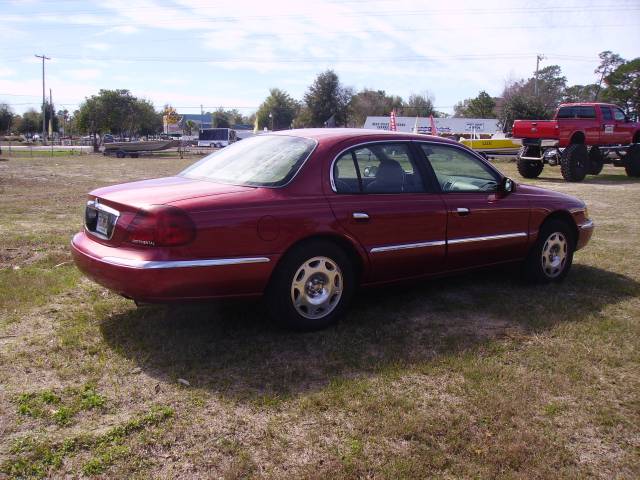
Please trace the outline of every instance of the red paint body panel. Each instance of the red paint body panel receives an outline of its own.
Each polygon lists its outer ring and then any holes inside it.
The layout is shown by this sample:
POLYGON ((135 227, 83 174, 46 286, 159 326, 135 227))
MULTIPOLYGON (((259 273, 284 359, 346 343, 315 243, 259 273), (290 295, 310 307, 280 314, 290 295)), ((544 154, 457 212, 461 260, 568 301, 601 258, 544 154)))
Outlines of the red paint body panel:
POLYGON ((515 192, 504 196, 475 193, 450 193, 360 194, 348 195, 334 193, 331 184, 332 161, 339 152, 354 145, 376 141, 435 142, 472 152, 456 142, 430 136, 348 129, 314 129, 282 132, 278 134, 313 138, 319 143, 290 184, 277 188, 237 186, 179 177, 170 177, 101 188, 89 193, 89 199, 120 211, 112 239, 100 238, 89 232, 80 232, 72 239, 72 253, 77 266, 93 280, 125 296, 139 300, 158 302, 234 296, 255 296, 263 293, 278 262, 294 244, 315 237, 331 238, 351 246, 350 254, 362 269, 361 283, 365 285, 435 275, 497 263, 522 260, 535 240, 541 223, 551 214, 562 214, 574 220, 578 235, 578 247, 584 246, 591 236, 590 221, 584 217, 584 204, 573 197, 534 187, 518 185, 515 192), (186 212, 196 227, 196 238, 186 245, 171 247, 153 247, 127 244, 128 228, 137 213, 152 205, 168 205, 186 212), (369 221, 354 220, 354 211, 369 214, 369 221), (469 215, 458 215, 457 208, 469 208, 469 215), (153 268, 142 268, 140 262, 155 262, 153 268), (199 266, 183 266, 184 262, 206 262, 199 266), (384 249, 400 245, 407 248, 384 249), (470 237, 476 240, 459 242, 470 237))
POLYGON ((515 120, 512 129, 513 137, 527 139, 558 140, 558 146, 562 148, 567 147, 571 142, 572 137, 577 134, 584 135, 586 145, 606 146, 619 144, 624 145, 632 143, 640 134, 640 124, 636 122, 630 122, 612 119, 604 119, 602 109, 616 109, 615 105, 599 103, 577 103, 575 104, 561 104, 558 109, 563 107, 578 106, 594 107, 596 118, 557 118, 558 110, 554 120, 515 120))

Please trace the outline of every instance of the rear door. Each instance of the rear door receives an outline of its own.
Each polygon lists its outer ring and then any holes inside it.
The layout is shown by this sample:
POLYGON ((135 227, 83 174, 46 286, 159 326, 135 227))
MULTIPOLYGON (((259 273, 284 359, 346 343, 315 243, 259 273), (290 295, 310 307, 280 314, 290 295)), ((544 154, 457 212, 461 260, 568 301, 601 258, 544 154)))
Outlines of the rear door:
POLYGON ((338 154, 331 167, 332 191, 328 196, 331 207, 340 225, 360 243, 368 252, 372 268, 368 282, 384 281, 439 272, 444 268, 446 223, 447 214, 445 206, 440 196, 425 177, 423 170, 417 165, 411 141, 398 142, 371 142, 350 148, 338 154))
POLYGON ((528 239, 529 205, 527 201, 519 197, 516 192, 502 197, 496 194, 501 177, 490 165, 463 149, 453 145, 420 143, 420 148, 424 154, 425 160, 434 173, 447 209, 447 270, 463 269, 522 259, 526 256, 528 239))

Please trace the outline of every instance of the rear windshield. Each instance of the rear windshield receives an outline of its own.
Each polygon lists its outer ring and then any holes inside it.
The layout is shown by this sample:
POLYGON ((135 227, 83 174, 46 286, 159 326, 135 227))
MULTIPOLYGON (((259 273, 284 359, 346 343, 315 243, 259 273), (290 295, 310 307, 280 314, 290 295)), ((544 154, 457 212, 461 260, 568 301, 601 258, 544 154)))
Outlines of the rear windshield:
POLYGON ((287 183, 292 179, 315 148, 316 142, 310 139, 298 137, 275 135, 262 135, 240 141, 209 155, 180 173, 180 175, 189 178, 210 180, 221 183, 250 186, 278 187, 287 183))

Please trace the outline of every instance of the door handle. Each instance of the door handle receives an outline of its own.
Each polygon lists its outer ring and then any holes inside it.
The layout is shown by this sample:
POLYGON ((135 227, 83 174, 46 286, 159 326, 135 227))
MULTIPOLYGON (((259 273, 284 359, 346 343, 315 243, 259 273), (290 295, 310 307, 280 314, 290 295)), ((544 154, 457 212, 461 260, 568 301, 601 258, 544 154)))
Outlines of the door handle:
POLYGON ((352 214, 352 218, 356 220, 369 220, 369 218, 370 218, 368 214, 364 212, 353 212, 352 214))
POLYGON ((463 207, 458 207, 456 210, 459 216, 464 216, 469 215, 470 211, 469 208, 463 207))

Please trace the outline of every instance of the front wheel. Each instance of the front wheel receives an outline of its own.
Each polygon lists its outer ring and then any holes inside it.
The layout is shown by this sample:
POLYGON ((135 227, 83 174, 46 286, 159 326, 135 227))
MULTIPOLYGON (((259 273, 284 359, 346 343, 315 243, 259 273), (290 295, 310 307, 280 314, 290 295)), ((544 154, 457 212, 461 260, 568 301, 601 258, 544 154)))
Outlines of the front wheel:
POLYGON ((342 249, 331 242, 318 240, 305 243, 295 247, 287 254, 275 272, 267 291, 267 302, 272 318, 282 326, 299 330, 315 330, 327 327, 338 320, 347 307, 355 288, 355 276, 352 263, 342 249))
POLYGON ((571 268, 575 244, 574 235, 571 228, 566 222, 559 220, 549 220, 541 226, 538 237, 525 262, 525 275, 528 280, 535 283, 541 283, 560 282, 565 278, 571 268))

